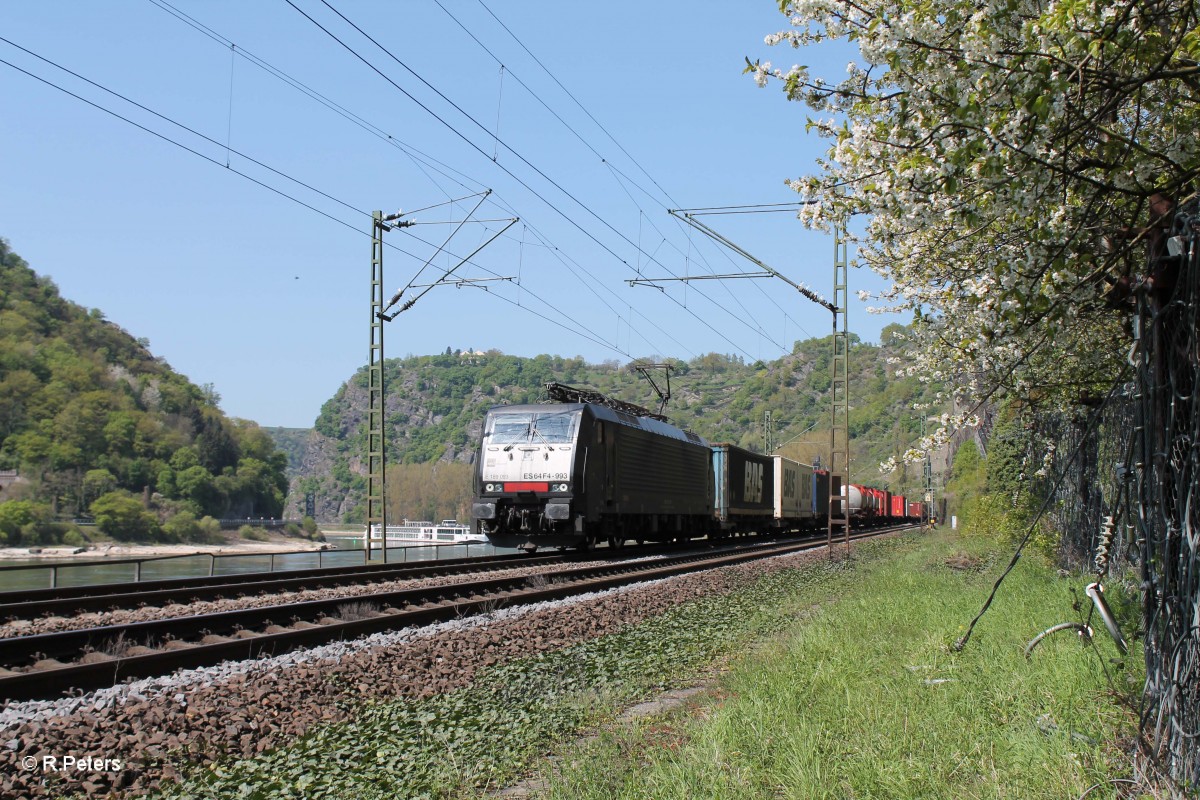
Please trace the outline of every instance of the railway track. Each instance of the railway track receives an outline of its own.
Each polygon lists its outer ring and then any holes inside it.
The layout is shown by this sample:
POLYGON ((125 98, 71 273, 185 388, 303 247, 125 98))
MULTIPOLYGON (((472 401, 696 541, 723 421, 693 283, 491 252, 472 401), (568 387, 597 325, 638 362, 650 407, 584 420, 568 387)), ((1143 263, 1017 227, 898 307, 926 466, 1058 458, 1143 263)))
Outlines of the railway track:
POLYGON ((341 567, 197 577, 149 581, 0 592, 0 623, 54 616, 69 617, 81 614, 189 604, 205 601, 268 596, 292 592, 433 578, 589 561, 599 558, 633 558, 676 552, 672 547, 651 543, 635 548, 535 555, 522 553, 388 564, 377 563, 341 567))
MULTIPOLYGON (((252 658, 403 627, 420 626, 505 607, 548 600, 816 548, 825 543, 810 540, 727 551, 688 554, 653 560, 571 566, 529 576, 485 579, 447 585, 387 591, 350 598, 336 598, 94 628, 0 639, 0 700, 50 699, 68 691, 86 691, 113 685, 118 681, 164 674, 177 669, 209 666, 226 660, 252 658)), ((859 533, 855 538, 877 535, 910 526, 859 533)), ((564 556, 547 556, 547 560, 562 560, 564 556)), ((533 559, 521 559, 522 566, 533 559)))
POLYGON ((359 565, 345 567, 271 572, 267 578, 261 573, 174 579, 128 584, 108 584, 0 593, 0 620, 30 619, 45 615, 68 616, 84 613, 133 608, 149 605, 157 606, 314 589, 490 571, 552 564, 572 560, 569 554, 534 556, 512 554, 496 556, 460 558, 421 562, 359 565))

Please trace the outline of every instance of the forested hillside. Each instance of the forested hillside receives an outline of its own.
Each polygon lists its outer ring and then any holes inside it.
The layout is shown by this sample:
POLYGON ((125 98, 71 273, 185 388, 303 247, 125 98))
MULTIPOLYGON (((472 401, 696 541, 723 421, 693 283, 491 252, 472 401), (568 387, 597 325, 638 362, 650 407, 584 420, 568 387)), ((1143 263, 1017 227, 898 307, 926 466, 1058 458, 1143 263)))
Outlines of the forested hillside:
MULTIPOLYGON (((0 468, 18 474, 0 497, 0 535, 9 543, 50 541, 63 532, 54 520, 90 515, 131 527, 128 536, 158 539, 164 531, 159 524, 181 514, 192 517, 280 516, 286 492, 285 455, 277 451, 270 437, 253 422, 229 419, 215 406, 218 399, 211 387, 197 387, 148 351, 148 343, 134 338, 95 309, 89 310, 62 298, 52 280, 39 276, 0 239, 0 468)), ((190 526, 176 524, 173 529, 186 533, 190 526)))
MULTIPOLYGON (((598 391, 657 410, 658 398, 650 384, 628 365, 613 361, 590 365, 581 359, 543 355, 525 359, 492 351, 485 354, 453 353, 388 360, 385 371, 388 463, 407 465, 389 475, 389 514, 401 517, 467 516, 470 470, 454 466, 473 463, 484 413, 492 405, 543 401, 545 382, 556 381, 598 391)), ((765 448, 766 412, 770 412, 774 448, 806 462, 828 451, 831 342, 826 338, 797 342, 790 356, 773 361, 748 364, 738 357, 710 353, 688 361, 672 360, 671 397, 665 412, 672 422, 715 442, 731 442, 760 451, 765 448)), ((913 408, 932 399, 934 388, 913 378, 896 378, 894 362, 902 359, 901 325, 885 329, 881 345, 864 344, 851 337, 851 433, 855 480, 908 491, 920 482, 920 469, 902 469, 888 476, 879 474, 878 463, 907 449, 921 434, 923 417, 940 409, 913 408)), ((364 486, 366 369, 347 382, 324 406, 307 443, 289 501, 290 516, 308 491, 316 494, 319 520, 361 522, 364 486)), ((654 380, 665 389, 665 375, 659 370, 654 380)), ((657 355, 640 360, 659 363, 657 355)))

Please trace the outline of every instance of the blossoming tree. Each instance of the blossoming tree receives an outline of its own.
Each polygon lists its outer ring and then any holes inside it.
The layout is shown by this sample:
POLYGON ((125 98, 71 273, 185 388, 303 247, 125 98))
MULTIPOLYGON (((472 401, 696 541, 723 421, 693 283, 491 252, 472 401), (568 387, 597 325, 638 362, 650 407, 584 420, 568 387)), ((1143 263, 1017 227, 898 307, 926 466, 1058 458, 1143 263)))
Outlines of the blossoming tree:
MULTIPOLYGON (((814 110, 808 125, 831 143, 817 174, 788 181, 803 198, 819 202, 804 207, 802 219, 812 226, 846 226, 860 214, 867 224, 858 244, 858 260, 893 282, 882 298, 891 308, 912 309, 917 316, 911 373, 945 381, 956 397, 983 400, 998 393, 1065 406, 1104 392, 1121 375, 1130 335, 1120 293, 1144 272, 1137 227, 1146 223, 1148 200, 1156 191, 1180 201, 1190 194, 1197 171, 1200 75, 1196 4, 1181 0, 783 0, 791 28, 767 37, 767 44, 802 48, 840 39, 857 46, 859 55, 839 80, 813 75, 803 65, 781 70, 764 61, 746 64, 760 86, 776 80, 790 98, 814 110)), ((963 413, 923 443, 934 447, 971 417, 963 413)))

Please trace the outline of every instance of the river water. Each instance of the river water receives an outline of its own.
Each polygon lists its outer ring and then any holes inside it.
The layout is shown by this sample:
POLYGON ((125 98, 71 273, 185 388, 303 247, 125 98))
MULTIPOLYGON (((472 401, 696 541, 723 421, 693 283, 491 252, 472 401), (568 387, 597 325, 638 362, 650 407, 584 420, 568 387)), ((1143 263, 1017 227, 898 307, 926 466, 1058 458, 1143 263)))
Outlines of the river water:
MULTIPOLYGON (((214 557, 204 554, 148 560, 142 559, 139 576, 142 581, 214 575, 222 575, 356 565, 364 563, 362 537, 327 535, 326 539, 338 549, 333 550, 280 554, 227 554, 214 557)), ((52 578, 59 587, 105 583, 134 582, 139 574, 139 566, 126 558, 120 563, 97 563, 93 560, 72 558, 44 559, 6 559, 0 562, 0 592, 50 587, 52 578), (30 568, 10 569, 17 566, 30 568)), ((452 545, 388 547, 387 559, 390 564, 517 552, 506 548, 496 548, 486 542, 467 545, 452 545)), ((372 562, 383 562, 382 552, 377 549, 372 552, 372 562)))

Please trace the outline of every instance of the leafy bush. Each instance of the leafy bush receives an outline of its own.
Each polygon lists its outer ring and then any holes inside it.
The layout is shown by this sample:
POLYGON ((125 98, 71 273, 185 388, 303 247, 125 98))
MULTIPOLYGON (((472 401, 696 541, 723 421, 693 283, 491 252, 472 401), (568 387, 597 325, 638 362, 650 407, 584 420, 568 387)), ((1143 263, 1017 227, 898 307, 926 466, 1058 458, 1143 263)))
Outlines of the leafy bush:
POLYGON ((129 492, 124 490, 118 490, 104 494, 92 503, 91 512, 95 517, 98 529, 115 539, 140 542, 158 540, 162 532, 156 517, 142 506, 142 502, 129 492))
POLYGON ((193 513, 183 509, 169 518, 163 526, 166 536, 170 541, 202 543, 215 543, 220 541, 219 530, 219 523, 210 516, 198 521, 193 513))
POLYGON ((61 539, 63 544, 77 547, 85 545, 87 542, 81 532, 76 528, 72 527, 64 532, 61 539))
POLYGON ((198 522, 204 537, 203 541, 213 543, 221 541, 221 527, 219 521, 210 516, 205 516, 198 522))
MULTIPOLYGON (((1033 511, 1026 502, 1013 505, 1012 498, 992 493, 973 498, 962 505, 960 513, 964 535, 991 538, 1006 546, 1011 546, 1024 538, 1034 517, 1033 511)), ((1044 519, 1037 523, 1037 527, 1031 538, 1032 549, 1048 557, 1052 557, 1056 550, 1059 536, 1044 519)))
POLYGON ((6 544, 15 545, 22 543, 24 529, 35 524, 48 522, 51 516, 50 507, 27 500, 16 500, 0 503, 0 541, 6 544))
POLYGON ((269 539, 268 534, 264 531, 249 525, 244 525, 239 528, 239 536, 244 539, 254 541, 265 541, 269 539))

